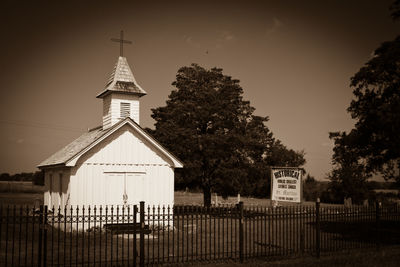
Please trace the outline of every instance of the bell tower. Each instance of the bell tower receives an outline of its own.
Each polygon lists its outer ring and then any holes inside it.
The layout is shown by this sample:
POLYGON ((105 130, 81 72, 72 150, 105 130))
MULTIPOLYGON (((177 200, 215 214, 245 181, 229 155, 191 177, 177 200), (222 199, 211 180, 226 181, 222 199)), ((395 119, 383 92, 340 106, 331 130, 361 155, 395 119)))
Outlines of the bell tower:
POLYGON ((121 31, 121 39, 111 39, 111 40, 120 42, 120 55, 116 64, 112 72, 109 80, 105 88, 97 97, 103 99, 103 129, 109 128, 122 119, 129 117, 137 123, 139 124, 140 98, 141 97, 147 94, 137 83, 130 68, 126 58, 123 55, 123 43, 132 43, 126 40, 123 40, 123 31, 121 31))

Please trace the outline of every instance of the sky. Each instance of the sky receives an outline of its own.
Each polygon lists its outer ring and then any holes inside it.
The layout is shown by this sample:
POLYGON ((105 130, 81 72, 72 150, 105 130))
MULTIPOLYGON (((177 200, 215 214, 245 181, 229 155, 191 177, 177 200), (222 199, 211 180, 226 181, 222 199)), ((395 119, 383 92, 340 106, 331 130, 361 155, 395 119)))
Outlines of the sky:
POLYGON ((39 163, 91 128, 102 124, 102 101, 95 96, 103 90, 119 55, 119 44, 111 42, 109 38, 118 38, 120 30, 124 30, 125 38, 134 43, 124 47, 124 53, 137 81, 148 94, 140 99, 140 126, 153 128, 154 121, 151 117, 151 109, 164 106, 179 68, 195 63, 207 68, 218 67, 223 69, 223 73, 239 80, 244 92, 244 98, 256 108, 255 115, 269 116, 268 127, 288 148, 305 151, 306 171, 317 179, 325 179, 332 168, 331 161, 333 144, 329 137, 329 132, 350 130, 355 124, 346 110, 353 97, 349 79, 368 61, 374 51, 382 42, 394 39, 400 28, 390 17, 389 7, 392 1, 213 1, 48 1, 7 1, 1 1, 0 86, 0 172, 16 173, 36 171, 39 163))

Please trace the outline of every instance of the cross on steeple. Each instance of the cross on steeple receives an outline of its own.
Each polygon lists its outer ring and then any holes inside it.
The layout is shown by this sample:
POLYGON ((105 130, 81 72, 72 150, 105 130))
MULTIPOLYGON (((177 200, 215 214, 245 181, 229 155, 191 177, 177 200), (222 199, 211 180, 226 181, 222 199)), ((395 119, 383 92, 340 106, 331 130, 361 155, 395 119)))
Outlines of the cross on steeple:
POLYGON ((132 42, 128 40, 124 40, 123 37, 124 34, 122 30, 121 29, 120 35, 120 39, 112 38, 111 37, 111 41, 115 42, 119 42, 120 44, 120 56, 123 57, 123 46, 124 42, 126 44, 132 44, 132 42))

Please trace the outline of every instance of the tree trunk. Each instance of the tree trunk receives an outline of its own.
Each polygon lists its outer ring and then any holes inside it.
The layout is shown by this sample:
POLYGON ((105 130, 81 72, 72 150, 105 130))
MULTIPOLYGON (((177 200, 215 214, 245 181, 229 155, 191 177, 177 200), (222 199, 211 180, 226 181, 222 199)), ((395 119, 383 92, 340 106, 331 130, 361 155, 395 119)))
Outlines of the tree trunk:
POLYGON ((210 207, 211 205, 211 191, 209 187, 203 187, 203 203, 204 207, 210 207))

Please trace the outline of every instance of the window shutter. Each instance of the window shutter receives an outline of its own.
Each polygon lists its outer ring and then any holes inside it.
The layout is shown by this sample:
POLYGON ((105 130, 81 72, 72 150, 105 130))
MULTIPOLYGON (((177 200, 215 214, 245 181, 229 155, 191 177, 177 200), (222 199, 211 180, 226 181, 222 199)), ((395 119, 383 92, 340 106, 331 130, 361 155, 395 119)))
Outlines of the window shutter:
POLYGON ((130 103, 121 102, 120 105, 120 117, 123 118, 130 117, 130 103))

